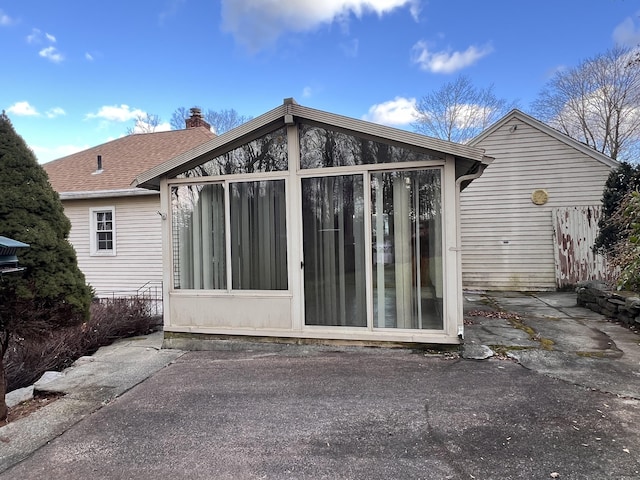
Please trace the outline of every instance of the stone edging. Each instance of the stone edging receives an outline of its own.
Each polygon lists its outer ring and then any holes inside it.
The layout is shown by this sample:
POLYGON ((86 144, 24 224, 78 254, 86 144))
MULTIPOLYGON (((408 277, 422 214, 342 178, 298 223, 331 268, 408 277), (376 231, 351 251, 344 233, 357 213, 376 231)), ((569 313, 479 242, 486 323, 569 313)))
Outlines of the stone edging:
POLYGON ((576 291, 577 295, 577 304, 584 307, 618 321, 629 327, 640 327, 640 293, 625 291, 616 291, 609 288, 606 284, 599 282, 585 282, 577 285, 576 291))

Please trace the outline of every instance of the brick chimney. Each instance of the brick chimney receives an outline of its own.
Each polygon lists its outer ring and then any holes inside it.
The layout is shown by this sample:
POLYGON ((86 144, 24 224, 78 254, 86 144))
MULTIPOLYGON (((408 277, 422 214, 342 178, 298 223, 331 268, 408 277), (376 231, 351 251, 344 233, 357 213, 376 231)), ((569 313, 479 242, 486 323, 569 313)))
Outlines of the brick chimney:
POLYGON ((201 127, 205 127, 210 130, 211 128, 210 124, 206 122, 202 116, 201 108, 193 107, 190 110, 190 118, 185 119, 186 127, 187 129, 192 128, 201 127))

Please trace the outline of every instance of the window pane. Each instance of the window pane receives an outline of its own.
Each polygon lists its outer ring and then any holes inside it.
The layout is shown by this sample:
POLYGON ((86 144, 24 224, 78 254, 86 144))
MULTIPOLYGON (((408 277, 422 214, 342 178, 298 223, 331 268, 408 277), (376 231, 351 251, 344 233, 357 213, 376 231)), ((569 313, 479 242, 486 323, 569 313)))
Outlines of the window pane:
POLYGON ((387 163, 432 160, 441 158, 436 155, 366 139, 344 133, 302 123, 299 128, 301 156, 301 165, 303 169, 387 163))
POLYGON ((284 127, 250 142, 212 159, 177 176, 177 178, 182 178, 212 176, 247 173, 255 173, 277 171, 284 171, 288 170, 287 149, 287 133, 284 127))
POLYGON ((272 290, 286 290, 288 286, 285 180, 246 182, 231 184, 230 200, 232 283, 232 288, 237 289, 272 290))
POLYGON ((379 327, 411 329, 443 329, 442 302, 443 280, 442 263, 441 186, 440 169, 416 171, 372 173, 372 223, 374 326, 379 327))
POLYGON ((173 186, 171 190, 172 208, 172 232, 174 283, 175 289, 226 289, 226 263, 224 205, 224 186, 220 184, 206 185, 173 186))
POLYGON ((350 326, 363 327, 367 326, 366 309, 364 222, 364 196, 362 175, 313 178, 302 178, 303 200, 304 286, 305 302, 305 324, 310 325, 350 326))
POLYGON ((113 231, 112 212, 108 211, 101 212, 94 212, 95 218, 95 249, 99 251, 109 251, 113 250, 113 231))
POLYGON ((112 233, 110 232, 101 232, 97 234, 98 246, 98 250, 111 250, 112 248, 112 233))

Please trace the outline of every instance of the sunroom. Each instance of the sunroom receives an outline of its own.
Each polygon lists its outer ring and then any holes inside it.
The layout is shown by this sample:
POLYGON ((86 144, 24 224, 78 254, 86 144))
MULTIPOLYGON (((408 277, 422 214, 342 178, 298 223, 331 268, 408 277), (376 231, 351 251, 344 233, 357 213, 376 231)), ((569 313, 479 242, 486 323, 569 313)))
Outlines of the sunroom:
POLYGON ((489 162, 482 150, 301 106, 291 99, 259 117, 137 177, 133 185, 160 190, 163 228, 164 314, 165 345, 205 349, 207 341, 249 336, 256 340, 295 342, 355 341, 362 344, 395 343, 458 343, 463 334, 458 198, 460 189, 480 175, 489 162))

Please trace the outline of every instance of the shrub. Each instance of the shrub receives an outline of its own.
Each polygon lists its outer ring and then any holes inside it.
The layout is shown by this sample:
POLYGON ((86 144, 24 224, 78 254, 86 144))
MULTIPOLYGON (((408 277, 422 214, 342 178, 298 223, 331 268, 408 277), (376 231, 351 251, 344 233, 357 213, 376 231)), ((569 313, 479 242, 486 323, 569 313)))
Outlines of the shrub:
POLYGON ((90 306, 90 318, 84 323, 52 330, 40 337, 27 337, 13 336, 10 341, 5 361, 8 391, 33 384, 46 370, 61 370, 71 365, 74 361, 82 356, 93 354, 99 347, 111 344, 115 339, 150 333, 157 327, 157 319, 151 315, 146 300, 139 298, 98 300, 90 306))
POLYGON ((640 164, 632 165, 628 163, 622 162, 619 167, 611 171, 605 185, 602 200, 602 216, 599 222, 599 232, 594 243, 594 250, 600 253, 605 254, 611 253, 621 236, 623 227, 621 223, 612 220, 618 211, 621 203, 630 192, 640 189, 640 164))
POLYGON ((640 194, 637 190, 629 193, 624 197, 615 213, 611 218, 611 223, 618 230, 619 234, 617 241, 613 245, 608 256, 613 265, 619 268, 620 273, 618 277, 618 288, 627 290, 640 291, 640 194))

